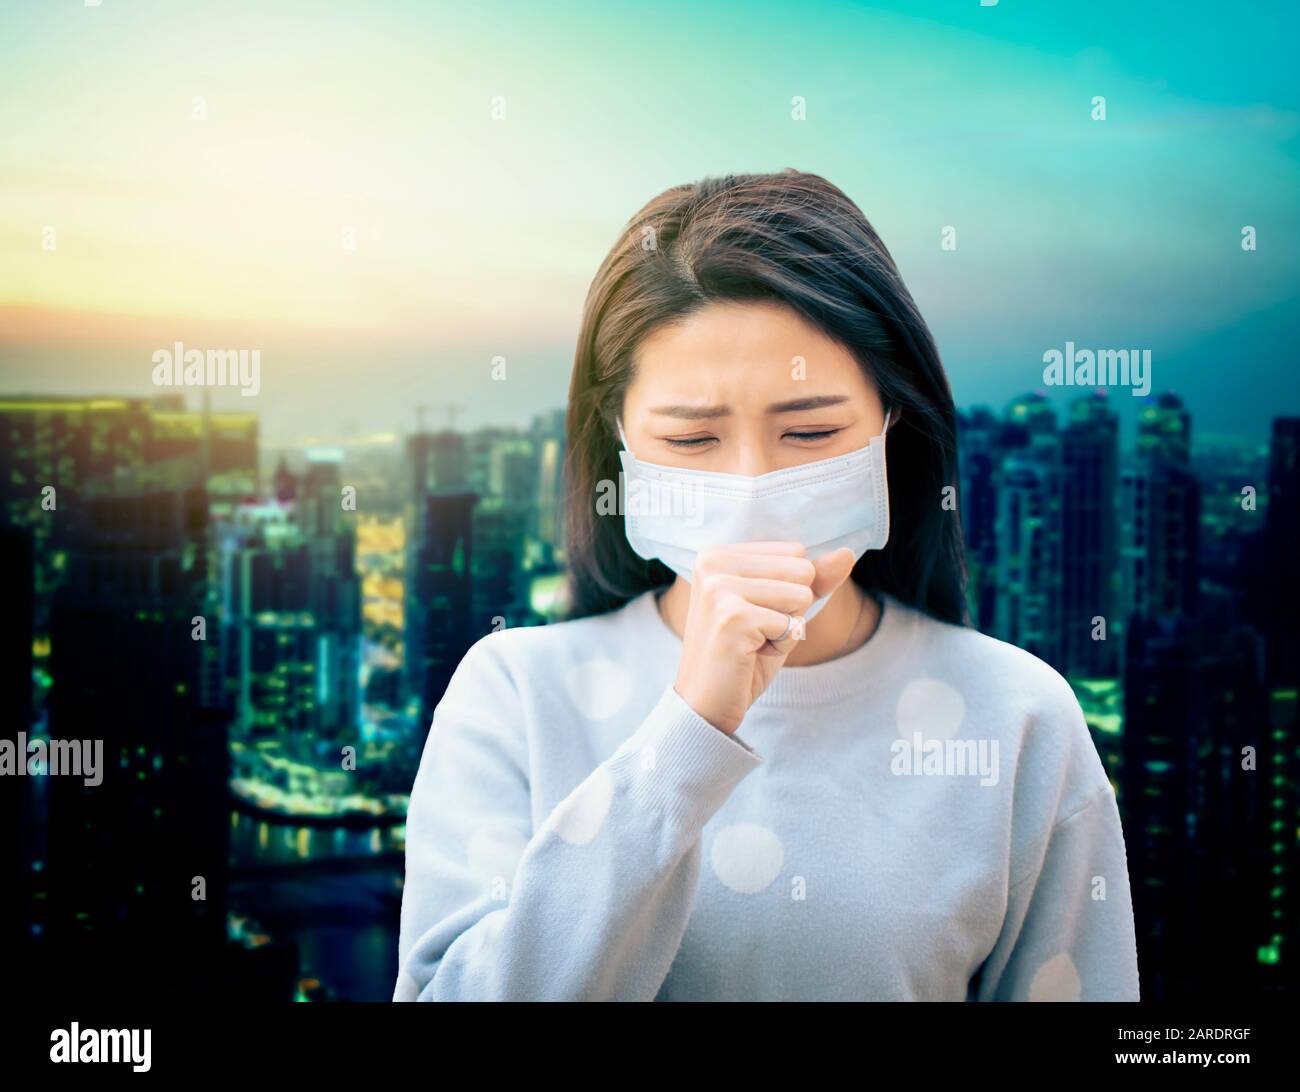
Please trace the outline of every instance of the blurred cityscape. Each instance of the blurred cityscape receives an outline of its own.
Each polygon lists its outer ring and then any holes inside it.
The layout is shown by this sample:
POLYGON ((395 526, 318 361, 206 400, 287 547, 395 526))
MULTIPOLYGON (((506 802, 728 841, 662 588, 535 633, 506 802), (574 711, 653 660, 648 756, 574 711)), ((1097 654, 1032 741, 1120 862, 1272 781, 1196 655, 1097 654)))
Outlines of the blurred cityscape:
MULTIPOLYGON (((170 393, 156 398, 7 398, 0 401, 0 560, 10 605, 0 616, 3 738, 104 739, 107 771, 97 787, 74 777, 0 777, 0 821, 20 836, 5 844, 0 929, 24 977, 130 994, 263 1000, 389 1000, 395 979, 406 804, 435 704, 467 647, 492 629, 552 622, 564 611, 562 528, 563 411, 536 416, 529 427, 456 431, 454 406, 417 408, 414 430, 279 447, 261 443, 256 413, 217 412, 170 393)), ((1300 783, 1297 779, 1297 502, 1300 417, 1275 418, 1268 446, 1193 443, 1192 416, 1174 394, 1150 397, 1128 444, 1104 392, 1073 401, 1061 419, 1043 394, 960 414, 960 511, 969 554, 971 614, 979 628, 1037 654, 1071 679, 1120 800, 1132 875, 1144 1000, 1294 992, 1300 960, 1300 783)))

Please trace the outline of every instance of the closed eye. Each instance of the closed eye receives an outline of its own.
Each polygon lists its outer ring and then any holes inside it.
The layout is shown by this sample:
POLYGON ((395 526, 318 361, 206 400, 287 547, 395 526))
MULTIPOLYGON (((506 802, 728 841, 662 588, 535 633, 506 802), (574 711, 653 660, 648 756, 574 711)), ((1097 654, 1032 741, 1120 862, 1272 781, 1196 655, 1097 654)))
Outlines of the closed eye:
MULTIPOLYGON (((795 440, 801 442, 814 442, 830 438, 843 429, 835 429, 784 433, 784 438, 795 440)), ((677 448, 696 449, 715 441, 717 437, 707 436, 686 439, 664 438, 667 443, 677 448)))
POLYGON ((828 430, 807 432, 790 432, 785 434, 786 438, 809 441, 814 441, 830 437, 838 433, 842 429, 832 429, 828 430))

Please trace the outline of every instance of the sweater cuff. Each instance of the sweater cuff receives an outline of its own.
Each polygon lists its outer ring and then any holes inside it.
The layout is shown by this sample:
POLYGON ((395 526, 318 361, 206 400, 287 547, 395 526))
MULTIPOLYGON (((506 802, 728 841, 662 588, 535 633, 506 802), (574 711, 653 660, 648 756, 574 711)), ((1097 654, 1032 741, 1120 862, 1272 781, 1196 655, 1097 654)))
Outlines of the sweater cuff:
POLYGON ((693 830, 701 828, 726 800, 736 785, 751 771, 764 763, 764 758, 733 734, 729 735, 699 716, 670 684, 639 728, 621 744, 608 761, 608 769, 615 782, 626 785, 633 799, 678 826, 693 830))

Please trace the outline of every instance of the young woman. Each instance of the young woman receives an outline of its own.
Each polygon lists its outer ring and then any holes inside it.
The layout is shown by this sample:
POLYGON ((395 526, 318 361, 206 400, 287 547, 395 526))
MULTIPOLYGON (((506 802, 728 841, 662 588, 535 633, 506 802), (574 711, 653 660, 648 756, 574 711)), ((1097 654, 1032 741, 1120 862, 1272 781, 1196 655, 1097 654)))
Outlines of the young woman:
POLYGON ((410 802, 396 1000, 585 999, 1138 1000, 1139 986, 1126 855, 1115 797, 1070 686, 1043 661, 967 626, 951 393, 932 338, 885 247, 856 205, 822 177, 790 171, 706 180, 669 189, 639 211, 599 270, 587 299, 568 404, 570 620, 486 635, 466 654, 436 711, 410 802))

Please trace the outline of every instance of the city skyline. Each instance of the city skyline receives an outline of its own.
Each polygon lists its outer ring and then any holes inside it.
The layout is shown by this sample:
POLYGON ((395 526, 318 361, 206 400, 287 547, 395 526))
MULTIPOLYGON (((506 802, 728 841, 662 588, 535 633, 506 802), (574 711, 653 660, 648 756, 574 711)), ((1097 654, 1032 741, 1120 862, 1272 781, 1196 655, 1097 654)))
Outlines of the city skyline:
MULTIPOLYGON (((471 645, 500 628, 561 622, 564 563, 556 513, 564 432, 560 413, 539 415, 525 436, 507 428, 449 432, 435 423, 372 463, 319 447, 292 461, 261 446, 256 413, 203 415, 169 395, 142 403, 0 403, 0 480, 6 567, 31 571, 5 628, 14 679, 31 674, 33 705, 16 685, 4 713, 33 739, 66 737, 105 704, 135 712, 107 726, 108 777, 91 792, 62 782, 0 797, 34 831, 7 929, 99 959, 94 934, 125 915, 127 939, 166 929, 235 995, 384 998, 391 988, 392 900, 400 882, 410 778, 444 687, 471 645), (211 903, 176 921, 157 915, 174 860, 198 852, 212 881, 211 903), (321 897, 356 925, 342 951, 317 932, 321 897), (88 902, 72 863, 79 853, 95 853, 104 890, 88 902), (155 852, 142 856, 112 846, 105 833, 126 821, 155 852), (42 505, 47 483, 56 485, 57 508, 42 505)), ((956 510, 968 548, 971 625, 1044 659, 1069 679, 1124 815, 1146 993, 1170 997, 1206 982, 1269 990, 1294 988, 1286 879, 1300 854, 1300 806, 1284 769, 1295 740, 1295 578, 1287 560, 1294 532, 1300 417, 1273 417, 1268 451, 1198 463, 1195 417, 1176 397, 1154 398, 1132 453, 1119 454, 1119 422, 1107 399, 1081 391, 1064 418, 1032 392, 997 413, 977 408, 958 421, 962 473, 956 510), (1186 954, 1204 938, 1178 925, 1185 904, 1231 941, 1197 962, 1186 954), (1241 748, 1258 748, 1267 783, 1240 775, 1241 748)))

